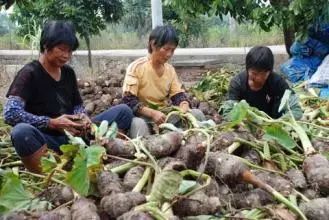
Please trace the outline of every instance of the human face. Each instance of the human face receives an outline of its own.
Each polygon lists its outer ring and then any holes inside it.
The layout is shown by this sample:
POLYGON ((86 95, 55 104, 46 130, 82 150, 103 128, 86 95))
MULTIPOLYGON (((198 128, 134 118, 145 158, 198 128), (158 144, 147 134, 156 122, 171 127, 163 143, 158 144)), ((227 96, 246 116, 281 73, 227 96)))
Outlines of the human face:
POLYGON ((177 46, 175 44, 171 43, 167 43, 161 47, 157 47, 153 46, 152 51, 152 58, 158 62, 159 63, 163 64, 165 63, 172 57, 177 46))
POLYGON ((253 68, 249 69, 248 70, 248 84, 251 90, 256 91, 262 89, 270 73, 270 71, 263 70, 251 69, 253 68))
POLYGON ((62 43, 57 45, 56 46, 49 50, 47 48, 45 51, 45 56, 48 62, 54 66, 59 67, 61 67, 71 59, 72 54, 72 50, 70 46, 62 43))

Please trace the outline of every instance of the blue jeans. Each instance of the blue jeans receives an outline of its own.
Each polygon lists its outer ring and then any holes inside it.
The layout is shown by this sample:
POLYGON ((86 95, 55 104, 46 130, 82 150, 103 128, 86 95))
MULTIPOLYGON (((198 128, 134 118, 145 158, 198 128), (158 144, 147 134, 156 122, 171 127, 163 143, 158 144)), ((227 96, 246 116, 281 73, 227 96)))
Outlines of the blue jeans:
MULTIPOLYGON (((31 155, 39 149, 45 144, 47 144, 47 147, 59 153, 60 151, 59 147, 64 144, 68 144, 68 139, 65 135, 59 136, 53 136, 45 133, 41 131, 35 127, 29 124, 25 123, 20 123, 15 125, 11 133, 11 138, 16 151, 19 156, 23 157, 31 155)), ((100 122, 106 120, 110 123, 115 121, 117 124, 119 129, 122 130, 127 131, 130 127, 133 116, 132 110, 126 105, 122 104, 110 108, 91 119, 94 122, 100 122)))

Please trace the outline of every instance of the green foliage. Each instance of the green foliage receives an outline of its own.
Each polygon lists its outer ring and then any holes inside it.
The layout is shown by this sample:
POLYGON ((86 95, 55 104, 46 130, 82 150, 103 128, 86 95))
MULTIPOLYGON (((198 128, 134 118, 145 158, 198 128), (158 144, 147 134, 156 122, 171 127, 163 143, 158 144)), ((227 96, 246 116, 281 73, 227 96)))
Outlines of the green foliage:
POLYGON ((174 170, 164 170, 157 176, 156 176, 150 195, 149 201, 160 202, 161 204, 164 202, 172 200, 177 194, 179 190, 180 185, 183 179, 179 172, 178 172, 174 170))
POLYGON ((151 1, 147 0, 125 0, 123 4, 124 6, 124 14, 125 14, 122 19, 122 21, 129 29, 127 30, 136 30, 139 37, 147 34, 151 29, 152 28, 151 11, 151 1))
POLYGON ((265 128, 265 132, 264 139, 269 140, 274 140, 278 142, 281 146, 287 149, 292 149, 296 147, 296 143, 286 130, 283 129, 282 126, 274 124, 265 128))
POLYGON ((40 0, 38 1, 26 0, 25 4, 15 7, 12 19, 18 22, 19 25, 18 32, 21 36, 25 36, 27 34, 31 34, 35 35, 34 30, 30 29, 35 23, 40 26, 47 20, 68 20, 73 23, 78 33, 83 37, 95 35, 100 33, 100 31, 106 28, 106 22, 114 22, 119 20, 123 13, 123 6, 121 0, 47 0, 40 0))
POLYGON ((2 180, 0 195, 0 212, 1 214, 17 210, 44 210, 48 204, 45 202, 43 202, 38 199, 34 199, 33 195, 29 192, 25 190, 21 181, 18 176, 11 172, 7 171, 1 173, 0 179, 2 180))
POLYGON ((327 20, 328 18, 329 5, 327 0, 291 0, 293 1, 285 0, 272 0, 267 3, 265 1, 247 0, 206 0, 202 1, 194 0, 167 0, 167 3, 178 10, 183 12, 191 16, 198 16, 201 14, 217 15, 220 17, 230 14, 234 18, 240 23, 248 21, 258 24, 263 30, 268 31, 274 26, 287 27, 291 28, 301 34, 306 33, 309 26, 320 20, 327 20))
POLYGON ((204 76, 202 80, 195 85, 191 90, 191 91, 196 98, 201 101, 214 101, 219 106, 224 99, 228 91, 229 83, 233 75, 233 72, 223 69, 218 70, 220 71, 214 72, 209 72, 204 76))
POLYGON ((229 114, 229 118, 231 122, 231 125, 232 127, 240 124, 247 116, 247 111, 249 107, 248 103, 244 100, 242 100, 234 106, 232 110, 229 114))

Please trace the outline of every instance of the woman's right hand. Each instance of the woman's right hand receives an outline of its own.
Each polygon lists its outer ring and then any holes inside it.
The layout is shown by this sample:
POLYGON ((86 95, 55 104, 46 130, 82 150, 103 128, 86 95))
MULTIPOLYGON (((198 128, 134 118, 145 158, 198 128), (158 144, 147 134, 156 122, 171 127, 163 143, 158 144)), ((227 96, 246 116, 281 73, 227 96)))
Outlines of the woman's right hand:
POLYGON ((48 126, 51 129, 62 131, 64 131, 64 129, 68 131, 73 135, 76 136, 80 134, 82 129, 84 128, 84 124, 75 122, 73 121, 79 119, 79 116, 75 115, 69 115, 65 114, 61 116, 53 119, 50 119, 48 126))
POLYGON ((166 118, 166 115, 160 111, 154 110, 153 109, 152 116, 152 120, 158 125, 159 125, 165 122, 166 118))

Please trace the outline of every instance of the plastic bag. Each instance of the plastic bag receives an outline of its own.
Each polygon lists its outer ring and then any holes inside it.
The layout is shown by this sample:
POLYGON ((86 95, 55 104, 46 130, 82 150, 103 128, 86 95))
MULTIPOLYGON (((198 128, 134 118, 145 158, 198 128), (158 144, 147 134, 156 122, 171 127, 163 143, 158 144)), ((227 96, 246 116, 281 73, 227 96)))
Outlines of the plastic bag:
POLYGON ((329 85, 329 55, 327 55, 324 60, 323 60, 321 64, 308 82, 310 83, 308 84, 325 85, 329 85))
POLYGON ((291 82, 296 83, 300 81, 307 80, 312 76, 317 69, 320 64, 322 59, 320 57, 314 56, 310 56, 312 57, 303 57, 305 58, 298 57, 294 57, 290 59, 281 65, 281 70, 282 72, 291 82))

